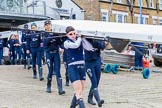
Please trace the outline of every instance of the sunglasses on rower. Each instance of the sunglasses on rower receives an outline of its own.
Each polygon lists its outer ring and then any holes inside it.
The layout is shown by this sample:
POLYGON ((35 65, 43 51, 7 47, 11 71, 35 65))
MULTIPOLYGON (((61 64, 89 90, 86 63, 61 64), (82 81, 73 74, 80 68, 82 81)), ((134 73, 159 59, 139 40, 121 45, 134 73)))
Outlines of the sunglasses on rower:
POLYGON ((73 33, 69 33, 69 35, 76 35, 76 33, 74 31, 73 33))

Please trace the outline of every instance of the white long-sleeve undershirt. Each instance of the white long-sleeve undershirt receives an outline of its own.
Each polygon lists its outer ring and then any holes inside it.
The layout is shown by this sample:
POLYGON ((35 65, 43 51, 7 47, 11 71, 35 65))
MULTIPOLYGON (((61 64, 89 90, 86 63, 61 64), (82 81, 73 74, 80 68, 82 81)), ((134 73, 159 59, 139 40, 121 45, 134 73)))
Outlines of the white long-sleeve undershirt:
POLYGON ((82 41, 80 37, 79 36, 75 42, 70 42, 72 41, 67 40, 64 42, 64 46, 66 49, 71 48, 71 49, 75 49, 79 47, 82 41))

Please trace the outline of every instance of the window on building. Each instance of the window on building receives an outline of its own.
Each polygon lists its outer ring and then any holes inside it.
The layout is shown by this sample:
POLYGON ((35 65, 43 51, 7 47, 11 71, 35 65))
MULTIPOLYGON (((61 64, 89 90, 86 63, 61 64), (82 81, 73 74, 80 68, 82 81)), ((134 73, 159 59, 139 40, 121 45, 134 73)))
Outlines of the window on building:
POLYGON ((117 22, 116 17, 117 19, 117 14, 114 14, 114 22, 117 22))
POLYGON ((140 24, 140 17, 136 17, 137 24, 140 24))
POLYGON ((115 16, 114 22, 122 23, 126 23, 126 20, 127 16, 126 15, 118 14, 113 15, 115 16))
POLYGON ((124 23, 127 23, 127 17, 128 16, 124 15, 124 23))
POLYGON ((162 0, 160 0, 160 1, 159 5, 161 6, 159 6, 162 11, 162 0))
POLYGON ((162 20, 159 20, 159 23, 162 27, 162 20))
POLYGON ((102 21, 106 21, 104 22, 108 21, 108 10, 104 9, 101 9, 102 19, 102 21))
POLYGON ((126 4, 131 5, 131 1, 129 0, 127 0, 126 3, 126 4))
POLYGON ((157 19, 153 19, 153 25, 157 25, 157 19))
POLYGON ((122 3, 122 0, 117 0, 117 3, 122 3))
POLYGON ((104 22, 108 21, 108 14, 106 12, 102 12, 102 21, 106 21, 104 22))
POLYGON ((150 0, 150 8, 154 8, 154 0, 150 0))
POLYGON ((139 5, 140 7, 140 1, 141 3, 142 8, 143 6, 143 2, 142 1, 144 0, 138 0, 139 5))
POLYGON ((102 21, 106 22, 106 17, 104 15, 102 18, 102 21))
POLYGON ((72 19, 76 19, 76 14, 73 14, 72 17, 72 19))
MULTIPOLYGON (((142 24, 148 24, 148 18, 146 17, 142 17, 142 24)), ((141 24, 141 20, 140 16, 138 16, 136 17, 137 23, 137 24, 141 24)))
POLYGON ((118 15, 118 22, 121 23, 122 23, 122 19, 123 15, 119 14, 118 15))
POLYGON ((114 15, 114 22, 122 23, 126 23, 127 18, 128 14, 127 12, 113 11, 112 12, 114 15))
POLYGON ((148 18, 143 18, 143 24, 148 24, 148 18))

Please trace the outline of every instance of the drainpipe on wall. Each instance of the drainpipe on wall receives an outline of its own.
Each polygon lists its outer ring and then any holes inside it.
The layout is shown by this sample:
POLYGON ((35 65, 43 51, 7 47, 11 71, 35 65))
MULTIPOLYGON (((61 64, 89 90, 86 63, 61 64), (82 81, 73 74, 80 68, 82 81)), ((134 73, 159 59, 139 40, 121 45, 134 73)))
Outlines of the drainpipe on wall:
POLYGON ((140 0, 140 24, 143 24, 142 11, 142 0, 140 0))
POLYGON ((109 14, 108 19, 109 17, 109 23, 110 21, 110 17, 112 14, 113 1, 114 0, 111 0, 111 5, 110 6, 108 16, 109 14))
POLYGON ((160 10, 159 4, 159 0, 156 0, 156 4, 157 16, 157 20, 156 24, 159 25, 159 8, 160 10))
POLYGON ((132 23, 134 23, 134 21, 133 17, 134 15, 133 16, 134 11, 134 8, 135 0, 131 0, 131 11, 132 23))

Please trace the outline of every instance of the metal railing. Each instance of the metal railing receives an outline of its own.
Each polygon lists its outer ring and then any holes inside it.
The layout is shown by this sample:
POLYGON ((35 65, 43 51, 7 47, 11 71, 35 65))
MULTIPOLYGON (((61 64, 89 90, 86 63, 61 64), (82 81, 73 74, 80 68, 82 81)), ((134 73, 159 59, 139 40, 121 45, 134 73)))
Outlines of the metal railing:
POLYGON ((11 13, 22 13, 24 11, 25 7, 22 5, 24 4, 23 0, 0 0, 0 12, 11 13))
MULTIPOLYGON (((0 12, 10 13, 13 14, 11 13, 23 14, 31 14, 31 13, 32 12, 28 13, 29 11, 28 12, 29 8, 33 13, 32 14, 35 15, 37 14, 34 12, 38 6, 35 4, 33 3, 37 3, 38 2, 31 3, 33 4, 28 5, 27 4, 22 1, 24 0, 19 0, 22 2, 19 2, 15 0, 11 1, 12 0, 0 0, 0 12)), ((46 4, 45 3, 42 5, 40 5, 44 7, 43 14, 42 11, 40 11, 42 15, 46 15, 46 12, 45 7, 46 9, 46 4)))
POLYGON ((10 14, 14 15, 12 14, 24 15, 43 16, 47 17, 49 16, 51 18, 55 19, 59 19, 60 17, 59 13, 55 10, 47 6, 46 7, 46 2, 41 0, 33 0, 33 2, 32 2, 29 4, 28 4, 22 0, 0 0, 0 13, 10 14), (50 12, 47 13, 47 10, 48 8, 48 12, 50 9, 50 12))

